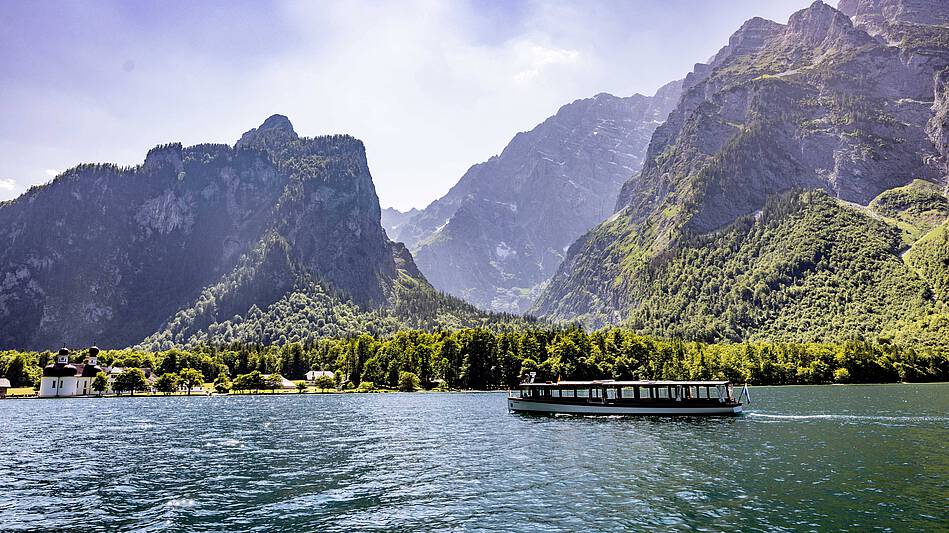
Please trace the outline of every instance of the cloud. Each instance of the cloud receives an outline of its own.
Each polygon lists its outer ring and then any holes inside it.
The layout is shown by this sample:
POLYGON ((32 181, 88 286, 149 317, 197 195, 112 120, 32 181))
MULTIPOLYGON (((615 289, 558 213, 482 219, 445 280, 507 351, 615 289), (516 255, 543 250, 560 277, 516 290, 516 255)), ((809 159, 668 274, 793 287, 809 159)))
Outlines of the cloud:
POLYGON ((526 50, 522 52, 525 57, 527 64, 527 68, 515 74, 514 79, 521 82, 537 78, 545 67, 560 64, 569 64, 577 62, 581 53, 575 50, 563 49, 553 49, 534 44, 528 45, 526 50))
POLYGON ((53 178, 60 174, 61 172, 60 170, 54 169, 46 169, 44 172, 48 177, 53 178))
POLYGON ((4 201, 12 199, 18 195, 20 188, 15 179, 5 178, 0 178, 0 201, 4 201))
POLYGON ((662 84, 685 75, 695 62, 711 56, 747 17, 759 15, 783 21, 789 12, 811 0, 734 0, 728 3, 699 0, 659 0, 628 2, 589 0, 535 0, 488 2, 473 0, 333 1, 281 0, 277 2, 220 3, 173 0, 161 3, 106 1, 90 3, 15 2, 0 20, 0 82, 5 91, 0 103, 0 175, 17 177, 17 191, 54 177, 62 170, 83 162, 141 163, 148 149, 160 143, 232 142, 273 113, 287 114, 301 135, 349 133, 363 140, 381 204, 400 208, 421 207, 445 193, 470 166, 500 152, 516 132, 530 130, 566 103, 602 92, 617 94, 650 93, 662 84))

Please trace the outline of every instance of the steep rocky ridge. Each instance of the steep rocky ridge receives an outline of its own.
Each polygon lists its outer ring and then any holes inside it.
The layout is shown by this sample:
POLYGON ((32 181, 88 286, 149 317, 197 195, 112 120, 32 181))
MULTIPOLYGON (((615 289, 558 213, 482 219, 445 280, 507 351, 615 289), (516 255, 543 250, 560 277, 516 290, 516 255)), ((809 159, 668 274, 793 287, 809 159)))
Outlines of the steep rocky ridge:
POLYGON ((529 132, 517 134, 500 155, 473 166, 445 196, 392 228, 392 239, 404 242, 412 251, 420 268, 435 287, 489 310, 523 312, 562 260, 567 246, 578 236, 611 214, 620 185, 640 168, 646 146, 655 127, 662 122, 678 98, 680 81, 662 87, 653 97, 635 95, 626 99, 604 94, 570 103, 529 132))
POLYGON ((143 164, 129 169, 108 165, 82 165, 0 207, 0 347, 45 348, 60 342, 124 347, 151 335, 150 345, 158 348, 206 337, 207 330, 239 317, 241 322, 255 309, 267 309, 291 292, 320 297, 324 307, 308 311, 324 314, 332 332, 337 305, 349 309, 349 314, 376 314, 396 321, 391 312, 400 287, 425 294, 429 316, 446 305, 474 317, 475 312, 436 294, 422 277, 404 247, 388 240, 380 224, 381 213, 361 141, 348 136, 299 137, 286 117, 276 115, 242 136, 236 145, 159 146, 149 152, 143 164))
MULTIPOLYGON (((902 9, 903 18, 889 19, 884 6, 920 6, 923 2, 859 2, 857 21, 874 14, 903 33, 899 40, 881 38, 877 29, 854 25, 849 16, 819 1, 790 17, 786 26, 756 18, 745 23, 708 65, 698 65, 683 83, 683 96, 667 122, 654 132, 641 174, 623 185, 615 215, 572 245, 563 264, 533 310, 555 318, 584 318, 593 324, 627 322, 648 331, 702 337, 741 339, 759 334, 778 335, 765 325, 780 323, 803 337, 809 335, 803 323, 819 319, 822 302, 843 275, 863 276, 857 272, 814 269, 784 256, 767 241, 792 234, 817 239, 790 226, 842 212, 811 195, 795 203, 796 191, 819 189, 836 203, 859 211, 841 230, 848 238, 860 238, 860 226, 875 220, 888 224, 873 233, 899 232, 898 219, 867 208, 884 193, 919 181, 929 185, 880 200, 879 205, 894 205, 893 198, 930 203, 901 208, 911 220, 922 220, 913 213, 924 213, 929 228, 944 215, 933 196, 944 197, 946 184, 945 105, 945 70, 949 62, 945 8, 928 11, 902 9), (791 287, 777 311, 786 315, 749 320, 742 306, 720 301, 670 314, 670 294, 661 290, 678 264, 690 265, 677 275, 691 278, 690 287, 722 296, 714 283, 737 283, 739 271, 717 278, 726 265, 765 265, 784 260, 791 287), (752 228, 721 251, 713 254, 703 240, 734 231, 735 224, 750 217, 752 228), (797 207, 772 211, 771 225, 756 221, 770 201, 778 195, 797 207), (756 256, 752 263, 737 260, 745 253, 756 256), (811 213, 795 218, 793 212, 811 213)), ((875 273, 898 269, 908 288, 929 284, 899 259, 911 241, 881 247, 870 263, 854 259, 857 249, 839 253, 875 273)), ((822 330, 824 337, 846 335, 845 324, 864 323, 877 333, 897 315, 879 308, 855 306, 841 309, 832 331, 822 330)), ((854 295, 884 292, 880 278, 867 279, 847 290, 854 295)), ((845 250, 846 241, 814 242, 815 249, 845 250)), ((934 310, 935 303, 919 296, 916 309, 934 310)), ((904 236, 919 236, 927 228, 916 226, 904 236)), ((923 296, 925 289, 907 291, 923 296)))

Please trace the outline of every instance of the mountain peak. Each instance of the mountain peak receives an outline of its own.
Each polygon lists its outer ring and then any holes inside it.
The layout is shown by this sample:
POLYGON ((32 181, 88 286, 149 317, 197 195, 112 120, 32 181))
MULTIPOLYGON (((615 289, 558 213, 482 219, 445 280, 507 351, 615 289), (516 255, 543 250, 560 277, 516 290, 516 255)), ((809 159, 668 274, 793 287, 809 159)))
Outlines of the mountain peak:
POLYGON ((276 147, 299 138, 290 121, 285 115, 275 114, 269 117, 257 128, 250 130, 243 134, 240 140, 236 143, 236 147, 253 147, 267 149, 272 149, 276 147))
POLYGON ((274 114, 267 118, 257 130, 280 130, 296 136, 293 126, 287 116, 280 114, 274 114))
POLYGON ((792 14, 789 19, 785 35, 785 40, 797 46, 802 46, 822 51, 832 48, 837 44, 858 45, 863 41, 870 41, 869 37, 862 31, 855 28, 850 18, 844 13, 825 3, 820 0, 816 0, 811 6, 792 14))
POLYGON ((753 54, 759 51, 773 38, 779 35, 785 25, 759 17, 754 17, 744 22, 741 27, 730 36, 728 44, 709 60, 708 64, 714 68, 734 57, 753 54))

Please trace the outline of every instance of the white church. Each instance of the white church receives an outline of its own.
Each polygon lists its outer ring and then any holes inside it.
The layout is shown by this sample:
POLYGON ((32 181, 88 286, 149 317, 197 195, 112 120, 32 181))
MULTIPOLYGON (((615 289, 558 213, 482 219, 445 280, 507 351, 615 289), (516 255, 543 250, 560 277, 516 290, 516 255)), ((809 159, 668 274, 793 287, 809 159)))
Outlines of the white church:
POLYGON ((61 397, 80 396, 93 394, 92 383, 96 375, 103 370, 97 363, 99 349, 95 346, 89 349, 88 362, 84 364, 69 364, 70 351, 64 347, 59 351, 56 362, 48 365, 43 369, 43 373, 38 394, 39 397, 61 397))

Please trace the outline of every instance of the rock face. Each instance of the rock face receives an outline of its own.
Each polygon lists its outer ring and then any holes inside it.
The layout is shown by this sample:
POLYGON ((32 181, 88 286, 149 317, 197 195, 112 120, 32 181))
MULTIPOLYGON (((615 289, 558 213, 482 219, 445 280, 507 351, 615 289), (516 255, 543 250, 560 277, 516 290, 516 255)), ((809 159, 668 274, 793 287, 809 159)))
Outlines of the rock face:
MULTIPOLYGON (((799 190, 818 189, 843 206, 867 206, 883 193, 919 181, 946 190, 945 70, 949 64, 949 11, 944 3, 919 0, 858 0, 842 2, 845 14, 819 1, 791 16, 786 26, 756 18, 745 23, 708 65, 699 64, 684 81, 682 98, 668 119, 653 135, 641 174, 624 184, 615 215, 572 245, 563 264, 533 309, 539 314, 560 318, 583 317, 596 324, 628 321, 652 331, 661 329, 653 318, 673 296, 654 286, 678 268, 708 292, 717 292, 713 271, 728 264, 754 268, 730 256, 703 264, 695 258, 711 252, 707 243, 750 219, 754 228, 730 244, 732 253, 758 253, 742 247, 743 239, 755 239, 755 250, 773 249, 758 232, 798 233, 796 229, 776 223, 774 217, 792 217, 805 222, 837 211, 818 195, 792 200, 799 190), (767 203, 780 196, 788 207, 765 210, 767 203), (773 217, 765 224, 763 212, 773 217)), ((701 337, 745 338, 762 326, 763 317, 739 319, 738 303, 715 310, 691 308, 687 312, 707 317, 706 324, 676 333, 701 337)), ((834 292, 833 286, 805 283, 804 279, 822 279, 800 261, 792 279, 815 292, 787 294, 786 310, 795 298, 819 299, 819 291, 834 292)), ((854 307, 841 311, 845 316, 880 325, 876 311, 854 307)), ((899 264, 900 245, 880 248, 897 258, 862 268, 896 268, 899 264)), ((684 307, 662 318, 669 324, 686 319, 684 307)), ((908 197, 932 199, 930 194, 913 193, 908 197)), ((801 320, 819 320, 800 310, 801 320)))
POLYGON ((892 39, 899 40, 901 30, 918 31, 920 25, 927 26, 944 26, 946 20, 949 16, 949 4, 941 0, 839 0, 838 9, 848 16, 853 18, 854 24, 867 31, 870 35, 879 36, 885 39, 892 39), (917 28, 905 28, 908 24, 917 28))
POLYGON ((489 310, 523 312, 564 258, 565 250, 574 239, 611 214, 620 185, 639 169, 652 131, 663 122, 678 98, 680 81, 663 86, 654 97, 636 95, 626 98, 602 94, 563 106, 558 113, 529 132, 517 134, 500 155, 472 167, 446 195, 404 221, 392 218, 391 237, 406 244, 412 251, 421 270, 435 287, 489 310))
POLYGON ((160 146, 150 151, 142 165, 130 169, 107 165, 81 165, 14 200, 0 205, 0 347, 45 348, 58 343, 128 346, 158 331, 165 345, 181 342, 215 324, 257 308, 263 310, 292 290, 323 290, 332 302, 343 302, 363 310, 389 306, 398 279, 428 286, 403 247, 389 242, 380 224, 380 210, 361 141, 348 136, 299 138, 287 118, 277 114, 242 136, 236 145, 160 146))

